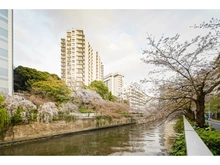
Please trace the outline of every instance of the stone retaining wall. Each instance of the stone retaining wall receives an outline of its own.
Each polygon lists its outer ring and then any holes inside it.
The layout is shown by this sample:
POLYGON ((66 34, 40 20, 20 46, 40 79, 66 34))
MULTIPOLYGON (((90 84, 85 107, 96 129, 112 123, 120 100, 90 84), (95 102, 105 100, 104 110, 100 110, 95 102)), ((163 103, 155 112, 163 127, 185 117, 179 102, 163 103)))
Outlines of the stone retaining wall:
MULTIPOLYGON (((61 120, 63 121, 54 121, 51 123, 45 123, 33 122, 29 124, 23 125, 17 125, 13 127, 10 128, 6 133, 4 140, 4 142, 12 142, 18 140, 22 140, 41 137, 46 136, 50 136, 69 133, 74 132, 86 130, 95 129, 113 126, 134 123, 130 118, 116 119, 112 119, 111 121, 103 119, 98 120, 93 118, 78 118, 74 121, 68 122, 61 120)), ((3 141, 0 141, 0 143, 3 142, 3 141)))

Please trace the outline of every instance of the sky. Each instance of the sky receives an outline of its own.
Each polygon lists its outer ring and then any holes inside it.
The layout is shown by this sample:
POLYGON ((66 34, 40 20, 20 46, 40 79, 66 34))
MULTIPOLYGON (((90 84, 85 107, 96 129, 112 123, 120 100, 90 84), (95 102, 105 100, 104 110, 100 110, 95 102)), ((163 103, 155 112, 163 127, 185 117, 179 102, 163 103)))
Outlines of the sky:
MULTIPOLYGON (((159 4, 157 0, 151 2, 145 1, 141 3, 137 0, 133 1, 135 4, 130 3, 130 1, 101 1, 93 0, 92 3, 85 3, 84 0, 81 0, 76 3, 65 3, 65 0, 58 4, 54 1, 47 2, 42 0, 34 1, 26 0, 20 0, 15 3, 11 3, 11 0, 5 6, 1 3, 2 8, 14 8, 14 64, 16 68, 19 65, 34 68, 38 70, 54 73, 60 76, 60 39, 65 37, 67 29, 80 28, 84 30, 86 40, 89 41, 94 50, 98 51, 104 66, 104 75, 113 72, 119 72, 123 74, 127 85, 132 82, 136 82, 148 76, 148 73, 153 67, 145 64, 141 60, 143 50, 147 48, 147 42, 146 37, 148 33, 158 38, 163 34, 166 36, 171 37, 178 33, 182 41, 189 40, 194 36, 204 33, 204 30, 194 29, 189 27, 195 24, 199 24, 204 21, 208 22, 212 17, 216 18, 220 18, 220 11, 218 8, 218 1, 214 2, 211 0, 197 3, 189 0, 181 1, 172 1, 170 4, 170 0, 162 1, 159 4)), ((178 162, 181 163, 179 159, 176 161, 166 161, 170 164, 178 162)))
POLYGON ((65 8, 63 9, 58 7, 50 9, 46 4, 46 9, 36 8, 32 5, 30 8, 14 7, 14 66, 16 67, 20 65, 51 73, 56 73, 60 78, 61 72, 60 59, 61 53, 60 40, 66 36, 66 31, 73 28, 78 29, 83 29, 85 35, 85 39, 89 41, 94 50, 98 51, 104 66, 104 75, 115 72, 119 72, 124 76, 127 86, 132 82, 138 82, 148 76, 148 73, 153 67, 143 63, 140 59, 144 56, 142 53, 144 49, 147 49, 147 33, 154 35, 158 40, 161 35, 171 37, 178 33, 182 41, 190 40, 195 35, 205 32, 197 29, 189 28, 193 25, 202 23, 203 21, 208 22, 212 17, 219 18, 220 14, 220 9, 210 9, 206 10, 200 9, 174 9, 159 8, 151 9, 133 8, 129 9, 125 8, 101 8, 96 9, 90 8, 77 8, 71 7, 72 9, 65 8))

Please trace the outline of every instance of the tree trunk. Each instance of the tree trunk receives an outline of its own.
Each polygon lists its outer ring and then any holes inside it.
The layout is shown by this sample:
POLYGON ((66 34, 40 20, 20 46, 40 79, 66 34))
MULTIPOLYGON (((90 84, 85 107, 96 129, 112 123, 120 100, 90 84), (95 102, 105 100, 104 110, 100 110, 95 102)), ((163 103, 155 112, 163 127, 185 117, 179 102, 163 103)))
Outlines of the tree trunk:
POLYGON ((201 97, 200 95, 197 99, 196 104, 196 115, 195 119, 196 125, 202 128, 203 126, 204 128, 205 120, 204 112, 205 110, 205 97, 203 94, 201 97))
POLYGON ((195 115, 194 111, 193 111, 190 109, 188 109, 185 115, 187 118, 193 121, 195 121, 195 115))

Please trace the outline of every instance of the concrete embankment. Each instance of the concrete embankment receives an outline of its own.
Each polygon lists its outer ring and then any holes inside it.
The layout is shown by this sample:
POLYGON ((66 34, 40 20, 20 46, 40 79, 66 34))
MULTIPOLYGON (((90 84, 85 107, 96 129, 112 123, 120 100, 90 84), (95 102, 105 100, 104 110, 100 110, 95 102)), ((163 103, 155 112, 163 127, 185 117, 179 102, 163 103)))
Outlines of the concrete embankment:
POLYGON ((23 125, 17 125, 10 128, 6 133, 4 140, 0 142, 0 147, 8 146, 32 141, 37 141, 45 139, 49 139, 54 137, 65 136, 65 135, 81 133, 86 131, 90 131, 99 129, 103 129, 113 127, 121 126, 135 123, 135 121, 130 118, 114 119, 110 120, 100 119, 98 120, 94 118, 79 118, 74 121, 68 122, 67 122, 63 120, 59 121, 54 121, 51 123, 45 123, 33 122, 29 124, 23 125))

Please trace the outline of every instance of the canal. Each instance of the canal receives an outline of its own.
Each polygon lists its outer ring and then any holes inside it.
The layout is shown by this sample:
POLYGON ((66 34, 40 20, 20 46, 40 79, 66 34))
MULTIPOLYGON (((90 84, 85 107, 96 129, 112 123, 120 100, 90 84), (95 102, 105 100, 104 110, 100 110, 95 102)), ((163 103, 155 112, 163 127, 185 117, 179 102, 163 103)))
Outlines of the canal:
POLYGON ((5 147, 0 147, 0 155, 19 155, 26 156, 30 155, 35 156, 39 156, 43 155, 48 156, 60 156, 64 155, 81 156, 130 156, 164 156, 169 155, 170 149, 165 146, 165 124, 159 126, 155 125, 158 123, 153 123, 151 124, 129 125, 99 130, 91 131, 86 132, 78 134, 59 137, 35 142, 31 142, 5 147))

